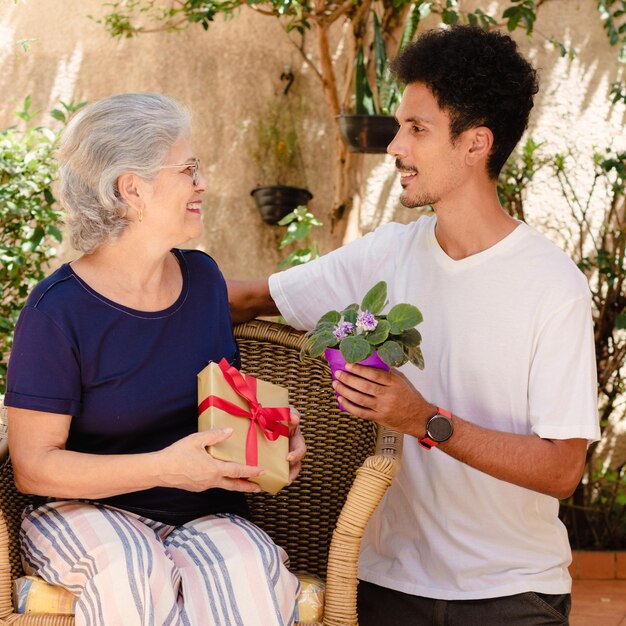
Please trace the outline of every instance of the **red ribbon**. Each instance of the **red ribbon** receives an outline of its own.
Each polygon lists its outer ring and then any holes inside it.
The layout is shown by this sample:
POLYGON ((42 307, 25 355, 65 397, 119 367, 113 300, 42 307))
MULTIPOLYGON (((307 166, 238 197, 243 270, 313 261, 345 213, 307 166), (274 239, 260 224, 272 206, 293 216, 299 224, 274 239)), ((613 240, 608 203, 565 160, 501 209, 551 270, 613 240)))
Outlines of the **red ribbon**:
POLYGON ((218 365, 226 382, 237 394, 248 402, 249 412, 228 401, 213 395, 209 396, 202 401, 198 408, 200 416, 208 407, 215 407, 237 417, 246 417, 250 419, 246 442, 246 465, 258 466, 258 455, 257 424, 267 440, 274 441, 281 436, 289 436, 288 426, 282 422, 291 422, 290 408, 286 407, 274 408, 262 406, 257 398, 257 382, 255 378, 248 375, 245 379, 236 368, 230 365, 226 359, 222 358, 218 365))

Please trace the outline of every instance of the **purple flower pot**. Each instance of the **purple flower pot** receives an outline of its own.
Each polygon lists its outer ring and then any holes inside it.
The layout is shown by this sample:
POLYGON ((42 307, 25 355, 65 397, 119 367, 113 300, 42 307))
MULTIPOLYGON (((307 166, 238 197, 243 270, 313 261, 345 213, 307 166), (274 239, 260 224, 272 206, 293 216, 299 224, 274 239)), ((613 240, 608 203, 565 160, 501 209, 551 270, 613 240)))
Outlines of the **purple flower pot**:
MULTIPOLYGON (((336 371, 346 371, 345 367, 346 362, 339 349, 333 348, 327 348, 324 352, 324 356, 329 364, 333 382, 336 378, 336 371)), ((375 351, 371 356, 357 363, 358 364, 388 371, 391 369, 384 361, 383 362, 375 351)), ((345 410, 338 400, 338 405, 339 409, 345 411, 345 410)), ((336 393, 337 397, 340 394, 336 393)))

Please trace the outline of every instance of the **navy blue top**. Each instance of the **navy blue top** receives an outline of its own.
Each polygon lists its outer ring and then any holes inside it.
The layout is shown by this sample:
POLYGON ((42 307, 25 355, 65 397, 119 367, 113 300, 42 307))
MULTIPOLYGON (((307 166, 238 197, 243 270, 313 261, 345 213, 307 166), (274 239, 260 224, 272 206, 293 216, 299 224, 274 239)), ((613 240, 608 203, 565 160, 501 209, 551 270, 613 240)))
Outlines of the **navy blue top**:
MULTIPOLYGON (((72 416, 66 449, 94 454, 132 454, 159 450, 197 430, 197 374, 210 362, 226 357, 232 364, 239 366, 239 354, 233 334, 225 281, 214 260, 203 252, 191 250, 173 250, 182 270, 183 285, 179 298, 167 309, 155 312, 137 311, 115 303, 94 291, 66 263, 34 288, 18 320, 9 365, 5 405, 14 407, 72 416)), ((160 487, 99 500, 166 523, 177 525, 208 513, 227 512, 246 514, 245 500, 241 493, 215 489, 199 493, 160 487)))

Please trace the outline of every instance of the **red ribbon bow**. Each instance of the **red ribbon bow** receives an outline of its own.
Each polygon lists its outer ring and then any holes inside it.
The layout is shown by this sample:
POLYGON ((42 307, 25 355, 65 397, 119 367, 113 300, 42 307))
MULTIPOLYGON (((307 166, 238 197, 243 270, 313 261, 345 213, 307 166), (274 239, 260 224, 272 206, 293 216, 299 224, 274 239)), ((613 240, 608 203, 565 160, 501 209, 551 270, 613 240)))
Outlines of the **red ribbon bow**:
POLYGON ((248 402, 249 412, 228 401, 213 395, 209 396, 201 402, 198 408, 200 416, 208 407, 214 407, 225 411, 234 416, 241 417, 246 417, 250 419, 246 442, 246 465, 258 466, 258 455, 257 424, 267 440, 276 441, 279 436, 289 436, 289 430, 286 424, 281 422, 291 422, 290 408, 286 407, 275 408, 263 407, 257 398, 257 382, 255 378, 248 375, 245 379, 236 368, 230 365, 226 359, 222 358, 218 365, 227 383, 237 394, 248 402))

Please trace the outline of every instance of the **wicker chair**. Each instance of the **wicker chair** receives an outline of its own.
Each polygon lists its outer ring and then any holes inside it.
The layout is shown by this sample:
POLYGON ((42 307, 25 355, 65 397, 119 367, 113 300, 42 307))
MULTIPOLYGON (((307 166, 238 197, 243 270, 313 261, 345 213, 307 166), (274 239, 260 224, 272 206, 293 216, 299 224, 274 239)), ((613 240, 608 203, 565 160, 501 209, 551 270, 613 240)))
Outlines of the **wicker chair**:
MULTIPOLYGON (((304 338, 302 333, 287 326, 260 320, 254 320, 236 327, 235 331, 242 353, 243 371, 289 388, 290 402, 300 410, 308 450, 299 479, 275 496, 259 494, 249 498, 254 521, 267 531, 290 555, 291 569, 310 572, 326 579, 325 626, 357 626, 356 603, 356 566, 359 547, 365 525, 394 477, 402 438, 392 431, 377 432, 371 423, 355 419, 337 409, 327 364, 321 359, 299 359, 304 338), (377 455, 370 456, 378 440, 377 455)), ((15 491, 10 462, 7 457, 0 470, 0 625, 11 624, 22 626, 73 626, 74 616, 14 614, 11 597, 13 579, 23 575, 19 554, 18 535, 20 513, 30 498, 15 491)), ((0 440, 6 441, 6 432, 0 432, 0 440)))

